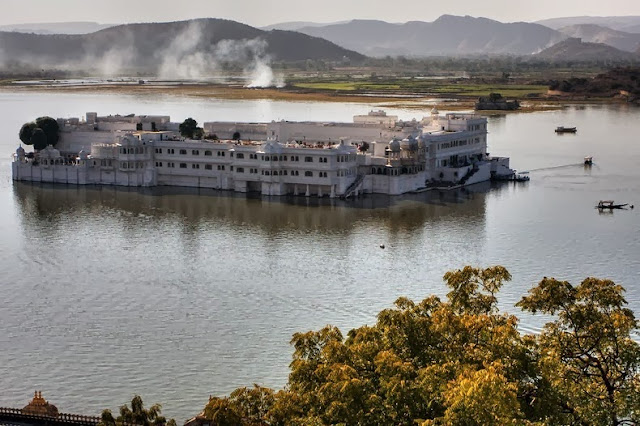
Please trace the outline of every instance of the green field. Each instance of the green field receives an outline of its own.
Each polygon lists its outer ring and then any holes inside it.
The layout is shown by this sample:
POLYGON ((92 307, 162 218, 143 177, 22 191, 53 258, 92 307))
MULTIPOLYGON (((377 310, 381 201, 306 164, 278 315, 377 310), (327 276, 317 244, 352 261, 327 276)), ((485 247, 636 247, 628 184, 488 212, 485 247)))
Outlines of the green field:
POLYGON ((310 78, 290 81, 289 86, 294 88, 318 91, 329 91, 337 93, 344 92, 350 93, 363 92, 377 92, 405 94, 443 95, 447 94, 472 97, 486 96, 496 91, 506 97, 523 97, 534 94, 538 95, 546 93, 548 87, 545 85, 497 83, 473 83, 468 81, 434 80, 408 79, 329 79, 323 80, 310 78))

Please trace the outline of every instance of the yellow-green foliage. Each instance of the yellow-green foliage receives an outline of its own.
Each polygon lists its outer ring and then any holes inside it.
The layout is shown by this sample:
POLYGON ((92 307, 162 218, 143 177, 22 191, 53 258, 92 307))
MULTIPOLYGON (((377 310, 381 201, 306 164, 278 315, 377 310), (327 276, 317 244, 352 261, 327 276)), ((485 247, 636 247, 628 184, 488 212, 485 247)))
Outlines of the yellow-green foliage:
POLYGON ((511 279, 509 272, 500 266, 483 269, 468 267, 447 273, 444 278, 450 289, 446 301, 432 295, 418 303, 406 298, 397 299, 395 307, 379 312, 376 324, 351 330, 345 338, 337 327, 327 326, 320 330, 294 334, 291 342, 294 348, 288 385, 278 392, 256 386, 237 390, 227 398, 213 398, 204 411, 213 425, 233 424, 250 425, 553 425, 559 424, 602 425, 636 424, 640 417, 640 346, 629 337, 637 331, 637 324, 622 295, 624 290, 610 281, 588 278, 575 288, 568 283, 545 278, 518 304, 523 310, 556 315, 556 320, 548 323, 539 336, 522 335, 515 316, 498 312, 497 295, 503 284, 511 279))

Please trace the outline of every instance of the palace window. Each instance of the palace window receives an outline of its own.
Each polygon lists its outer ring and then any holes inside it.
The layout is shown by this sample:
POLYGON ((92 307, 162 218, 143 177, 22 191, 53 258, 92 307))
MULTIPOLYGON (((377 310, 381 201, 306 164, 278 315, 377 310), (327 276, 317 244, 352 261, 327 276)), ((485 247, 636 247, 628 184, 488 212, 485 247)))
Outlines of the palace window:
POLYGON ((236 169, 236 172, 239 173, 244 173, 244 168, 240 168, 240 167, 236 169))
POLYGON ((179 166, 181 168, 187 168, 187 164, 185 163, 180 163, 179 166))
POLYGON ((199 150, 192 150, 192 155, 196 155, 195 156, 199 155, 199 150))
POLYGON ((311 171, 305 171, 305 176, 308 177, 313 177, 313 172, 311 171))
POLYGON ((313 162, 313 158, 309 156, 306 156, 304 160, 306 162, 313 162))
POLYGON ((185 149, 181 149, 179 152, 180 155, 185 155, 187 154, 187 150, 185 149))
POLYGON ((212 170, 212 165, 210 164, 206 164, 205 167, 206 170, 212 170))
POLYGON ((239 159, 244 159, 244 154, 242 153, 236 153, 236 158, 239 159))
POLYGON ((206 150, 204 153, 205 156, 212 156, 212 151, 210 150, 206 150))

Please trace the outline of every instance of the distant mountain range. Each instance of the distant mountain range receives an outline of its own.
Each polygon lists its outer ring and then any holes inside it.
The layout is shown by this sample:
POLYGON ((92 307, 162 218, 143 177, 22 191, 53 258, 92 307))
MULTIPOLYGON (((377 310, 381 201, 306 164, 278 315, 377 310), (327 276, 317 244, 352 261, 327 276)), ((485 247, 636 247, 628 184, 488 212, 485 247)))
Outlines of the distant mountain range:
POLYGON ((275 30, 297 31, 301 28, 308 27, 321 27, 336 24, 340 24, 348 21, 335 22, 331 23, 321 23, 301 21, 292 21, 290 22, 284 22, 270 25, 259 28, 266 31, 275 30))
POLYGON ((632 33, 615 30, 610 28, 592 24, 579 24, 560 28, 560 32, 570 37, 579 38, 586 42, 601 43, 611 46, 624 51, 635 52, 640 46, 640 33, 632 33))
POLYGON ((228 62, 244 64, 249 67, 256 61, 263 63, 270 60, 283 61, 323 60, 332 61, 358 61, 364 59, 363 55, 338 46, 326 40, 295 32, 275 30, 265 31, 233 21, 218 19, 201 19, 188 21, 120 25, 89 34, 77 35, 43 35, 12 32, 0 32, 0 44, 4 59, 39 66, 39 64, 64 68, 91 67, 103 68, 107 71, 114 68, 139 69, 163 72, 168 75, 201 77, 202 73, 228 62))
POLYGON ((373 20, 354 20, 346 23, 321 26, 300 27, 297 31, 310 35, 323 38, 346 48, 371 56, 435 56, 499 54, 528 55, 542 50, 566 38, 563 34, 542 25, 522 22, 514 23, 504 23, 484 18, 479 18, 444 15, 433 22, 416 21, 399 24, 373 20))
POLYGON ((60 22, 58 23, 32 23, 26 24, 4 25, 0 26, 0 31, 9 31, 26 33, 45 34, 86 34, 91 33, 117 25, 118 24, 101 24, 94 22, 60 22))
POLYGON ((375 20, 356 20, 338 23, 286 22, 261 29, 233 21, 210 18, 175 22, 117 25, 86 34, 38 34, 20 32, 30 26, 41 31, 87 31, 105 24, 86 22, 11 26, 16 31, 0 32, 0 66, 55 67, 61 69, 99 69, 104 74, 116 74, 122 70, 155 72, 164 77, 201 78, 209 75, 211 70, 229 69, 227 63, 254 70, 271 61, 287 62, 315 60, 349 63, 358 63, 367 57, 402 56, 411 57, 511 55, 526 56, 543 60, 626 60, 640 60, 640 34, 609 28, 602 24, 630 28, 640 24, 640 17, 577 17, 540 21, 552 26, 571 23, 554 29, 537 23, 504 23, 484 18, 444 15, 432 22, 415 21, 404 23, 392 23, 375 20))
POLYGON ((534 55, 533 58, 548 61, 572 61, 577 62, 598 61, 627 62, 638 61, 638 55, 630 52, 620 50, 606 44, 598 43, 583 42, 578 38, 569 38, 534 55))
POLYGON ((582 16, 578 17, 571 17, 553 18, 535 22, 553 29, 559 29, 564 27, 576 25, 591 24, 609 28, 620 31, 631 32, 640 32, 640 16, 617 16, 604 17, 582 16))

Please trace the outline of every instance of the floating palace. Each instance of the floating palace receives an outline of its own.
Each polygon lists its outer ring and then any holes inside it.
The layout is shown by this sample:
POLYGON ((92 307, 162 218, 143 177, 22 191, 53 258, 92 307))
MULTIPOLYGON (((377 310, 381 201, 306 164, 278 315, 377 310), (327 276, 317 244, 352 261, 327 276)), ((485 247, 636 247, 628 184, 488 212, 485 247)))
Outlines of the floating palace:
POLYGON ((491 156, 487 152, 487 119, 474 114, 452 113, 441 115, 435 107, 423 120, 403 121, 382 111, 372 111, 366 115, 356 115, 351 123, 274 121, 266 123, 207 122, 203 125, 205 138, 199 141, 180 137, 179 123, 171 121, 169 116, 121 115, 100 116, 92 111, 83 118, 58 119, 60 142, 32 154, 20 146, 16 151, 12 165, 13 180, 82 185, 109 185, 147 187, 163 185, 205 188, 243 192, 255 191, 267 196, 291 195, 345 197, 366 193, 395 195, 437 187, 449 187, 472 184, 513 175, 508 158, 491 156))

